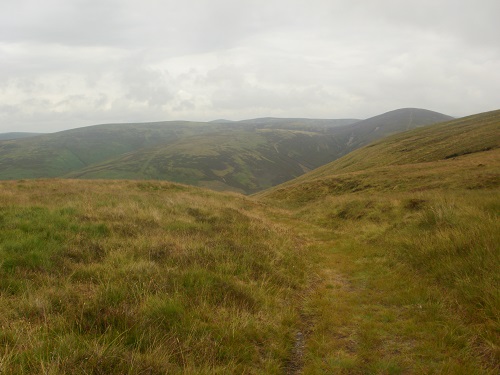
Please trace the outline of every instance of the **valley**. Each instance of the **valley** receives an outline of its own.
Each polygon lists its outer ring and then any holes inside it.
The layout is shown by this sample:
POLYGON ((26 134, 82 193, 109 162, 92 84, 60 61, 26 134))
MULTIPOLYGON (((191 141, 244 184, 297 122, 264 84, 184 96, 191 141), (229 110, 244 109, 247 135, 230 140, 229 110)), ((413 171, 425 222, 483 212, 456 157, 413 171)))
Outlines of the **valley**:
POLYGON ((111 144, 113 126, 94 128, 93 149, 84 148, 88 130, 73 130, 72 140, 62 133, 0 143, 2 177, 11 181, 0 181, 0 373, 25 374, 121 374, 125 373, 244 374, 496 374, 500 369, 500 277, 500 110, 457 119, 417 116, 417 112, 402 111, 375 118, 364 124, 257 120, 240 126, 245 130, 226 131, 227 122, 213 123, 211 130, 198 124, 131 126, 128 140, 111 144), (37 162, 38 177, 29 163, 37 162), (206 136, 198 133, 200 127, 207 130, 206 136))
POLYGON ((344 119, 331 120, 263 118, 236 122, 231 121, 200 123, 181 121, 138 124, 121 124, 99 125, 28 138, 0 142, 0 179, 39 178, 53 177, 87 179, 135 179, 166 180, 223 191, 232 191, 248 194, 255 193, 293 179, 307 172, 337 159, 353 150, 390 134, 452 118, 436 112, 419 109, 400 109, 364 120, 344 119))

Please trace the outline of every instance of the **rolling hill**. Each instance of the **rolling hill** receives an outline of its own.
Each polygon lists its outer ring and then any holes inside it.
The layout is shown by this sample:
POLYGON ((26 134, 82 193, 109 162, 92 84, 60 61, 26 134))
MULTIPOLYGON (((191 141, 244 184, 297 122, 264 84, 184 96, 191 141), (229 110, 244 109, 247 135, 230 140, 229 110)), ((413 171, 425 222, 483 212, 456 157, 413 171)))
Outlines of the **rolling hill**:
POLYGON ((139 179, 160 179, 206 187, 216 190, 231 190, 249 194, 265 189, 295 178, 311 170, 338 158, 372 140, 397 132, 398 126, 400 130, 451 118, 444 115, 430 111, 415 109, 401 109, 351 124, 345 125, 345 120, 332 124, 332 120, 284 119, 266 118, 240 121, 237 128, 199 137, 195 136, 183 139, 166 146, 161 145, 150 149, 137 151, 112 160, 77 171, 67 176, 77 178, 118 178, 123 177, 139 179))
MULTIPOLYGON (((500 110, 412 130, 372 143, 299 178, 250 197, 162 181, 45 179, 0 181, 0 373, 18 374, 121 374, 125 373, 244 374, 498 374, 500 367, 500 297, 498 293, 500 260, 500 110)), ((259 144, 263 133, 283 132, 281 124, 279 129, 246 129, 247 144, 259 144)), ((204 155, 214 152, 208 138, 193 135, 204 155)), ((167 147, 177 147, 175 153, 192 152, 189 143, 176 139, 167 147)), ((214 143, 230 147, 234 142, 223 138, 214 143)))
POLYGON ((449 117, 435 112, 419 109, 401 109, 365 120, 332 120, 264 118, 236 122, 226 121, 206 123, 170 122, 142 124, 125 124, 103 125, 76 129, 29 139, 0 142, 0 178, 5 179, 47 177, 60 177, 94 179, 152 179, 173 181, 207 187, 216 190, 231 190, 246 193, 253 193, 292 179, 342 156, 354 149, 371 141, 399 131, 449 119, 449 117))
POLYGON ((104 178, 160 179, 207 187, 217 190, 231 190, 247 193, 255 192, 291 179, 331 160, 336 150, 334 136, 322 132, 282 129, 259 129, 249 129, 227 130, 202 136, 193 136, 179 140, 170 144, 153 147, 126 154, 114 159, 68 174, 67 177, 89 179, 104 178))
POLYGON ((160 122, 156 123, 136 124, 119 124, 99 125, 75 129, 23 139, 0 142, 0 179, 8 179, 54 177, 60 177, 68 173, 98 162, 141 148, 146 148, 161 143, 165 144, 174 140, 194 134, 201 134, 218 129, 219 125, 215 124, 208 126, 204 123, 178 122, 160 122))
POLYGON ((409 131, 380 140, 289 182, 255 195, 257 199, 293 212, 298 231, 305 222, 314 227, 308 234, 320 241, 316 244, 323 252, 317 288, 307 304, 306 311, 314 311, 315 324, 308 327, 309 344, 303 373, 445 373, 496 374, 500 369, 500 343, 498 332, 500 325, 500 275, 500 109, 409 131), (437 359, 434 365, 426 361, 432 357, 437 359), (433 343, 424 339, 434 337, 433 343))
POLYGON ((481 153, 480 158, 484 157, 483 152, 490 151, 487 155, 495 159, 500 147, 500 109, 437 124, 394 135, 373 143, 287 183, 264 192, 262 196, 267 196, 274 200, 283 198, 293 200, 292 195, 305 199, 304 191, 311 191, 311 197, 321 197, 320 191, 326 194, 330 192, 377 190, 382 186, 374 181, 386 181, 385 189, 426 189, 445 181, 453 174, 460 178, 456 183, 464 183, 463 179, 469 169, 462 169, 461 163, 470 163, 475 172, 469 178, 471 184, 490 179, 494 182, 497 177, 489 170, 496 167, 496 163, 490 163, 478 167, 473 165, 476 161, 475 154, 481 153), (384 176, 392 170, 399 170, 390 180, 384 176), (440 177, 436 172, 451 167, 440 177), (435 173, 433 178, 424 175, 435 173), (460 164, 454 160, 459 157, 460 164), (315 190, 314 186, 320 190, 315 190))

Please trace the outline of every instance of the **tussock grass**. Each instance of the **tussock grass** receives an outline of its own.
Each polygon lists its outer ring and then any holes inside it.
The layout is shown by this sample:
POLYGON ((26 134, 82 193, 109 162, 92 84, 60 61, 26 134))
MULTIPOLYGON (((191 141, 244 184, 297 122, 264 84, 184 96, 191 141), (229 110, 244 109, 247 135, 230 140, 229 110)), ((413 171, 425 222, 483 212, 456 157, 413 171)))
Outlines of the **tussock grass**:
MULTIPOLYGON (((500 260, 500 225, 498 206, 500 195, 496 188, 470 189, 463 185, 463 189, 435 189, 428 191, 411 191, 345 192, 339 195, 328 195, 302 202, 290 201, 296 220, 309 224, 303 228, 317 239, 314 250, 324 255, 318 263, 320 267, 318 281, 308 298, 304 309, 313 323, 307 343, 304 374, 327 373, 440 373, 495 374, 500 362, 499 322, 500 312, 499 278, 500 260)), ((404 177, 405 172, 400 168, 399 175, 404 177)))
POLYGON ((304 235, 315 239, 311 250, 322 256, 318 263, 318 278, 305 301, 304 312, 311 323, 306 343, 303 372, 307 374, 328 373, 351 374, 365 373, 402 374, 440 373, 447 374, 497 374, 500 368, 500 276, 500 226, 499 213, 500 191, 499 112, 495 111, 401 134, 366 147, 296 180, 256 195, 259 199, 290 210, 295 220, 302 224, 304 235))
POLYGON ((1 183, 0 192, 0 372, 5 373, 258 373, 281 373, 293 344, 292 339, 298 318, 295 302, 302 289, 306 277, 307 263, 303 257, 300 241, 289 229, 267 220, 260 205, 236 195, 221 195, 167 183, 38 180, 1 183))
POLYGON ((443 373, 492 374, 497 373, 500 360, 499 342, 500 312, 499 278, 498 271, 500 267, 498 204, 500 197, 498 191, 465 190, 460 191, 375 194, 367 195, 356 193, 333 196, 305 206, 294 214, 298 220, 309 223, 308 232, 319 240, 312 245, 322 257, 318 262, 319 268, 317 281, 306 301, 304 311, 312 323, 307 340, 304 374, 327 373, 388 373, 392 374, 415 373, 443 373))

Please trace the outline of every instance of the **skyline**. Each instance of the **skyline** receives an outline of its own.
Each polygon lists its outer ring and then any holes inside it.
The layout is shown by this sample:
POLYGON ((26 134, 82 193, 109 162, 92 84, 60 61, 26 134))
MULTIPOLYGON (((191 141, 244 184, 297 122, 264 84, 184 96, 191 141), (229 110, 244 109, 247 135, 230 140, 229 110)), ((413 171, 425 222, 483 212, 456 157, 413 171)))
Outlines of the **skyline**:
POLYGON ((194 0, 182 2, 148 0, 142 1, 51 0, 41 3, 31 0, 0 2, 0 132, 24 131, 49 132, 102 123, 139 122, 178 120, 207 121, 218 119, 238 120, 261 117, 366 118, 399 108, 410 107, 423 108, 458 117, 496 109, 500 100, 500 48, 497 41, 500 27, 495 19, 500 7, 497 1, 425 1, 403 4, 394 0, 366 1, 281 0, 265 1, 194 0))

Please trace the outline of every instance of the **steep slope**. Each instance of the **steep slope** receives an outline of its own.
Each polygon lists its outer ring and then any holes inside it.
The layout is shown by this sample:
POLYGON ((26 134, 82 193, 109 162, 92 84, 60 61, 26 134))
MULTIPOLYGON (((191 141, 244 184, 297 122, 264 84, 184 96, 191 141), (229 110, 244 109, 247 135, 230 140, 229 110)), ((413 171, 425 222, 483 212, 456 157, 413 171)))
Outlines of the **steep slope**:
POLYGON ((277 119, 269 118, 246 120, 235 123, 221 131, 198 137, 185 138, 170 144, 142 150, 77 171, 66 176, 80 178, 119 178, 162 179, 207 187, 217 190, 231 190, 247 193, 253 193, 295 178, 310 170, 325 164, 344 155, 352 149, 366 143, 375 138, 380 138, 397 131, 448 118, 447 116, 424 110, 410 109, 402 109, 352 124, 352 120, 277 119))

